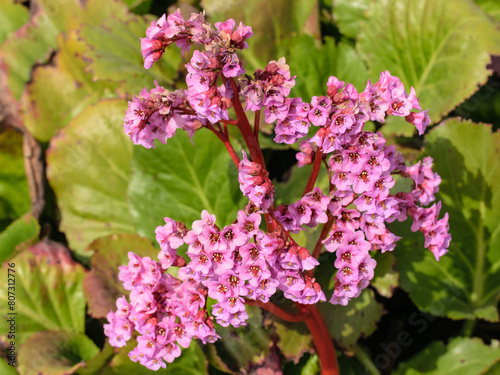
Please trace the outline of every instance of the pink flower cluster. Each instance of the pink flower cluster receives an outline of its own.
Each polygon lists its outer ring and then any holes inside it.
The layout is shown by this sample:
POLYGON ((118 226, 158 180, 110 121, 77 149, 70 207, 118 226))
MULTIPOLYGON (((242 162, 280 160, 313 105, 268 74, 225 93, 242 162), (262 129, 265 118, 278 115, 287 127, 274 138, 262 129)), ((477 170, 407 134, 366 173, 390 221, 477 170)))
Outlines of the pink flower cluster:
POLYGON ((137 346, 128 354, 132 361, 137 362, 152 370, 166 367, 165 361, 169 363, 182 354, 180 347, 187 348, 194 337, 205 343, 217 341, 218 336, 215 332, 212 320, 206 313, 206 290, 200 283, 191 278, 182 276, 178 279, 166 273, 159 263, 148 257, 140 257, 129 251, 129 262, 127 266, 121 266, 119 276, 125 289, 130 291, 129 304, 124 296, 118 299, 116 312, 110 312, 107 316, 108 324, 104 325, 105 333, 111 345, 117 347, 125 346, 127 341, 132 337, 134 331, 137 332, 137 346))
POLYGON ((173 137, 177 129, 184 129, 191 137, 196 130, 202 127, 206 120, 195 116, 195 113, 187 105, 185 94, 181 89, 174 92, 167 90, 160 86, 155 82, 157 87, 149 91, 146 88, 142 90, 139 96, 134 95, 132 100, 129 104, 125 116, 124 129, 125 133, 129 136, 134 144, 139 144, 147 148, 155 147, 154 140, 157 139, 165 145, 167 139, 173 137))
POLYGON ((231 225, 218 228, 215 217, 204 210, 190 229, 183 223, 165 217, 165 224, 155 229, 160 249, 157 261, 129 253, 129 264, 120 268, 119 278, 130 292, 129 303, 124 296, 117 300, 117 312, 109 312, 106 333, 112 346, 122 346, 135 334, 139 345, 130 353, 132 359, 155 371, 180 355, 180 347, 187 347, 194 337, 209 343, 217 339, 212 318, 207 311, 207 296, 217 301, 210 312, 220 326, 244 326, 248 317, 245 305, 250 299, 266 303, 279 290, 289 299, 301 304, 314 304, 327 299, 320 286, 312 276, 321 246, 335 255, 334 291, 329 303, 345 305, 367 287, 374 276, 376 261, 371 257, 374 251, 392 251, 400 238, 391 232, 386 224, 413 218, 412 230, 424 233, 425 245, 438 260, 447 251, 451 238, 448 232, 448 214, 439 220, 440 202, 428 208, 422 207, 434 201, 441 179, 432 169, 433 158, 428 157, 408 167, 394 146, 387 145, 382 134, 365 131, 364 126, 367 121, 384 122, 387 115, 404 117, 422 134, 430 121, 426 111, 422 111, 413 88, 407 94, 401 81, 386 71, 374 85, 369 81, 363 92, 358 93, 353 85, 331 77, 327 81, 327 95, 313 97, 310 103, 289 96, 295 81, 284 58, 269 63, 264 70, 258 69, 253 76, 247 75, 236 52, 247 47, 247 40, 252 34, 251 28, 230 20, 212 26, 204 21, 204 13, 194 14, 186 21, 178 11, 151 23, 141 44, 145 67, 150 68, 162 55, 167 46, 174 43, 186 52, 193 43, 204 46, 204 50, 195 50, 187 65, 187 90, 169 91, 159 86, 149 91, 145 89, 130 102, 125 117, 125 131, 135 143, 151 148, 156 138, 164 144, 180 128, 192 135, 197 130, 204 127, 214 132, 224 143, 238 167, 238 179, 242 193, 250 200, 231 225), (256 126, 252 130, 239 103, 240 96, 245 99, 247 112, 264 110, 265 121, 270 124, 276 123, 274 140, 279 143, 291 144, 300 141, 300 151, 297 156, 299 167, 314 163, 317 172, 323 161, 327 165, 330 187, 326 193, 314 185, 317 175, 308 181, 306 193, 294 203, 275 207, 275 188, 264 165, 249 159, 244 151, 240 162, 231 145, 227 125, 236 126, 241 132, 254 160, 261 160, 256 126), (312 257, 308 249, 298 245, 290 235, 320 224, 326 225, 312 257), (411 191, 390 192, 395 184, 395 177, 412 179, 414 185, 411 191), (177 278, 165 272, 171 267, 179 267, 177 278), (238 120, 230 119, 228 110, 233 104, 238 120), (263 214, 268 232, 260 229, 263 214), (184 258, 179 252, 180 247, 188 248, 184 258), (311 125, 317 129, 309 139, 311 125))

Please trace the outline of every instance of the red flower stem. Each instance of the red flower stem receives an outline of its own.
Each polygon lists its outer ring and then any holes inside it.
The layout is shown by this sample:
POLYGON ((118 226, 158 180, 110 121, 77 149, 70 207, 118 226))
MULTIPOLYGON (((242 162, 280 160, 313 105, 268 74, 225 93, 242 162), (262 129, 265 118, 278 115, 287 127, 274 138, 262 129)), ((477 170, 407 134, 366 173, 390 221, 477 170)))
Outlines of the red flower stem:
POLYGON ((297 303, 297 305, 301 311, 309 311, 311 315, 305 322, 311 332, 314 345, 319 358, 321 370, 321 375, 340 375, 337 358, 334 345, 327 326, 323 318, 316 305, 302 305, 297 303))
POLYGON ((237 125, 238 124, 238 120, 226 120, 223 119, 219 120, 219 121, 225 124, 233 125, 237 125))
MULTIPOLYGON (((317 260, 319 256, 323 247, 323 241, 327 236, 333 224, 334 219, 332 215, 328 213, 328 219, 327 223, 325 223, 322 229, 322 231, 318 239, 314 248, 312 256, 317 260)), ((312 270, 307 271, 308 276, 312 278, 314 275, 315 268, 311 269, 312 270)))
POLYGON ((238 168, 240 161, 240 160, 233 147, 229 139, 228 133, 227 130, 227 126, 228 125, 224 124, 224 132, 218 131, 211 125, 209 123, 207 126, 208 130, 209 129, 222 141, 236 166, 238 168))
POLYGON ((258 110, 255 112, 254 123, 254 135, 257 140, 258 140, 260 124, 260 110, 258 110))
POLYGON ((245 299, 245 304, 259 307, 265 310, 270 312, 280 318, 286 321, 291 322, 299 322, 304 321, 311 318, 311 314, 308 311, 299 313, 290 313, 282 309, 273 303, 271 302, 264 303, 263 301, 256 300, 245 299))
POLYGON ((261 165, 265 170, 266 168, 264 158, 259 144, 253 132, 247 117, 245 113, 239 100, 239 92, 233 78, 229 78, 230 83, 234 93, 234 96, 231 100, 234 109, 238 118, 238 127, 243 137, 253 161, 261 165))
POLYGON ((316 155, 312 170, 303 195, 304 195, 311 191, 313 188, 319 173, 320 168, 323 157, 323 152, 319 149, 316 154, 316 155))

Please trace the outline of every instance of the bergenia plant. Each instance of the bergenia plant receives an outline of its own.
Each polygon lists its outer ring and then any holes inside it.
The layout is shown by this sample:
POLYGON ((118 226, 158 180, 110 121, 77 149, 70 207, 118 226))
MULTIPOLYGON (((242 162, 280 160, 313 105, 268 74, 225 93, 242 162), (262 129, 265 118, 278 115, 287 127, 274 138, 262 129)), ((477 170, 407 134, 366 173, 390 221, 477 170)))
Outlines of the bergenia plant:
POLYGON ((246 305, 258 306, 292 322, 304 321, 311 332, 323 374, 338 374, 338 367, 332 340, 316 304, 323 303, 346 305, 371 283, 376 265, 373 253, 393 251, 399 238, 387 228, 386 223, 413 219, 412 230, 423 232, 426 247, 438 259, 446 253, 450 242, 447 213, 440 219, 440 202, 424 208, 434 201, 441 179, 432 169, 433 160, 429 156, 413 165, 407 165, 395 146, 387 144, 382 134, 368 131, 363 127, 367 121, 385 122, 385 116, 401 116, 423 133, 430 120, 426 111, 422 111, 413 87, 408 94, 400 80, 386 71, 381 73, 379 81, 373 84, 369 80, 363 92, 333 76, 326 83, 326 93, 319 93, 308 102, 299 97, 288 97, 296 81, 283 57, 250 74, 245 69, 238 55, 252 35, 251 27, 236 23, 233 19, 211 25, 205 21, 203 13, 193 15, 186 21, 179 10, 152 22, 140 44, 146 69, 162 58, 165 48, 175 43, 184 55, 194 45, 198 46, 187 65, 186 90, 170 91, 158 85, 149 91, 145 88, 129 102, 124 127, 133 143, 148 148, 155 147, 155 139, 164 144, 181 128, 191 136, 198 131, 211 131, 222 141, 238 169, 240 191, 249 199, 230 225, 219 227, 213 214, 204 209, 200 219, 189 224, 166 217, 165 224, 156 227, 156 238, 161 249, 156 260, 129 253, 129 264, 120 267, 119 278, 130 294, 117 299, 117 310, 108 314, 105 332, 112 346, 123 347, 133 336, 138 345, 129 353, 130 359, 156 371, 177 358, 195 337, 205 344, 219 340, 215 325, 239 327, 247 323, 246 305), (269 175, 259 142, 261 111, 266 124, 274 124, 275 142, 289 144, 299 143, 300 151, 296 155, 299 167, 312 163, 312 170, 300 200, 286 205, 276 205, 275 187, 269 175), (313 274, 322 250, 336 254, 333 295, 325 295, 313 274), (291 234, 321 226, 320 236, 315 247, 308 249, 298 244, 291 234), (296 303, 298 312, 290 312, 273 304, 270 299, 277 292, 296 303), (231 126, 238 129, 246 145, 247 151, 235 152, 228 130, 231 126), (413 191, 393 193, 395 175, 412 180, 413 191), (326 168, 330 180, 328 191, 315 186, 320 168, 326 168), (177 253, 182 244, 187 246, 186 258, 177 253), (177 277, 167 270, 178 267, 177 277), (254 120, 251 126, 248 116, 253 112, 254 120), (216 303, 210 306, 208 297, 216 303))

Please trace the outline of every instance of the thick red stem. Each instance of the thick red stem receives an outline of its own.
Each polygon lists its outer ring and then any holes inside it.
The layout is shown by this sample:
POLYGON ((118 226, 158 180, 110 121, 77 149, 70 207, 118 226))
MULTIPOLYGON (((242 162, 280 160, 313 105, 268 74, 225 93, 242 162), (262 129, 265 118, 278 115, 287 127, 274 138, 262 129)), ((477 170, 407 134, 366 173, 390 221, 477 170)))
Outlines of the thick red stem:
POLYGON ((315 348, 319 358, 321 370, 321 375, 340 375, 337 358, 334 345, 327 326, 323 318, 316 305, 305 305, 297 304, 300 311, 308 311, 312 315, 305 322, 310 330, 315 348))
POLYGON ((229 78, 230 83, 232 88, 234 92, 234 96, 231 100, 235 111, 238 118, 238 126, 246 144, 253 161, 261 165, 265 170, 266 168, 264 158, 259 144, 253 132, 247 117, 239 100, 239 92, 237 87, 233 79, 229 78))
POLYGON ((260 110, 258 110, 255 112, 254 123, 254 135, 258 141, 259 132, 260 124, 260 110))
POLYGON ((307 194, 308 192, 312 191, 313 188, 319 173, 320 168, 323 157, 323 152, 319 149, 316 154, 316 155, 312 170, 303 195, 307 194))
POLYGON ((300 322, 305 320, 311 318, 311 314, 307 311, 299 313, 290 313, 282 309, 276 305, 271 302, 264 303, 264 302, 258 300, 254 300, 246 299, 245 304, 259 307, 265 310, 270 312, 280 318, 286 321, 293 322, 300 322))

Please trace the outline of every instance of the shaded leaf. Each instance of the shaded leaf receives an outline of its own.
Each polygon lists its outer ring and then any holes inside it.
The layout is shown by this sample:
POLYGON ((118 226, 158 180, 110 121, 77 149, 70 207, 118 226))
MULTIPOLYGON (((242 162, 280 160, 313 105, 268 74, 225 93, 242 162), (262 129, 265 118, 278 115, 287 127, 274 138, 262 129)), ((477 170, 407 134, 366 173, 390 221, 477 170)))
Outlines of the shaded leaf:
POLYGON ((419 309, 440 316, 447 316, 453 319, 472 319, 476 317, 491 321, 498 321, 497 305, 500 291, 498 281, 500 277, 500 189, 498 176, 500 172, 500 132, 491 133, 491 126, 487 125, 451 119, 434 128, 428 136, 424 152, 434 158, 434 169, 443 179, 437 199, 443 200, 442 214, 448 212, 452 239, 448 253, 437 262, 431 253, 423 248, 423 234, 409 232, 408 223, 394 233, 404 237, 399 242, 396 252, 402 287, 408 291, 410 296, 419 309))
POLYGON ((84 361, 92 359, 99 351, 98 347, 84 333, 72 333, 57 331, 39 331, 32 335, 22 346, 19 352, 19 373, 22 375, 61 375, 72 374, 77 368, 84 366, 84 361))
POLYGON ((0 132, 0 231, 7 227, 11 222, 27 212, 31 209, 29 191, 24 167, 23 146, 23 135, 11 128, 7 128, 0 132))
POLYGON ((104 318, 109 311, 116 310, 116 299, 124 295, 128 295, 118 278, 119 266, 128 264, 128 252, 130 251, 142 257, 147 256, 155 260, 158 252, 153 246, 150 240, 146 239, 134 234, 114 234, 109 236, 97 239, 88 246, 88 250, 94 253, 91 258, 91 270, 86 275, 83 281, 83 289, 88 305, 88 313, 95 318, 104 318))
POLYGON ((2 262, 10 257, 16 249, 17 245, 29 240, 35 240, 39 233, 40 227, 37 220, 32 215, 28 213, 15 221, 2 232, 0 234, 0 262, 2 262))
POLYGON ((369 66, 371 79, 377 80, 380 72, 387 70, 401 79, 408 91, 412 85, 421 99, 422 108, 429 108, 429 114, 433 123, 438 121, 477 90, 477 86, 485 83, 491 72, 486 67, 490 60, 490 54, 500 54, 500 33, 488 17, 475 4, 467 0, 447 0, 443 1, 415 0, 385 0, 371 3, 369 21, 363 24, 357 46, 360 53, 369 66))
POLYGON ((135 233, 129 214, 126 193, 129 181, 132 145, 128 137, 123 133, 122 126, 126 103, 118 100, 105 100, 87 108, 70 122, 51 142, 47 155, 48 168, 47 173, 49 181, 56 194, 62 218, 61 230, 65 232, 71 248, 84 258, 90 256, 84 252, 85 247, 96 238, 115 233, 135 233))
MULTIPOLYGON (((15 270, 15 286, 16 300, 13 309, 8 309, 7 298, 8 294, 7 283, 0 284, 0 314, 6 317, 8 312, 16 313, 16 343, 21 344, 32 334, 41 330, 58 330, 70 333, 84 333, 85 302, 81 285, 85 272, 83 267, 72 260, 69 252, 63 245, 49 241, 44 241, 36 244, 9 261, 10 264, 14 263, 16 267, 8 267, 15 270)), ((6 319, 1 319, 0 324, 2 339, 8 331, 6 319)), ((3 263, 2 268, 2 274, 7 275, 8 263, 3 263)))
POLYGON ((400 364, 395 374, 400 375, 473 375, 478 375, 483 374, 491 368, 495 361, 500 360, 500 349, 496 346, 486 346, 479 338, 453 338, 446 347, 442 342, 433 342, 425 349, 410 359, 410 360, 400 364))
POLYGON ((205 349, 204 351, 208 361, 210 365, 219 371, 226 374, 236 374, 228 368, 228 367, 220 357, 214 344, 208 343, 210 344, 205 345, 205 349))
POLYGON ((247 325, 237 328, 216 326, 216 331, 222 337, 215 344, 218 352, 222 357, 229 368, 237 373, 242 373, 252 365, 257 365, 262 364, 269 352, 269 347, 273 344, 270 335, 271 333, 269 327, 264 327, 262 313, 259 308, 252 306, 246 306, 246 310, 249 316, 247 321, 247 325))
POLYGON ((186 133, 180 130, 166 145, 158 144, 156 149, 146 149, 139 146, 135 146, 132 167, 132 177, 129 189, 130 212, 139 233, 154 240, 154 231, 157 226, 164 224, 164 217, 169 217, 177 221, 182 221, 189 227, 194 220, 199 220, 202 210, 206 209, 211 214, 216 215, 218 225, 222 226, 232 223, 236 218, 236 212, 247 204, 247 199, 241 193, 237 179, 237 170, 224 146, 215 135, 203 129, 194 135, 192 144, 186 133))
MULTIPOLYGON (((318 307, 323 316, 328 327, 331 335, 334 339, 338 349, 342 349, 351 354, 355 353, 357 340, 362 337, 367 337, 374 332, 383 313, 383 307, 375 300, 373 291, 365 288, 359 297, 352 299, 347 306, 335 305, 326 302, 318 304, 318 307)), ((334 288, 334 284, 333 277, 337 271, 334 265, 335 255, 330 253, 324 253, 319 257, 320 263, 316 270, 315 276, 320 284, 328 300, 332 295, 334 288)))
POLYGON ((333 17, 336 24, 342 34, 350 38, 355 39, 359 33, 361 28, 361 24, 366 20, 365 14, 370 4, 371 0, 333 0, 333 17))
POLYGON ((396 262, 396 258, 393 253, 383 253, 377 252, 374 256, 374 258, 377 262, 374 277, 370 284, 370 285, 376 289, 379 294, 389 299, 393 294, 395 288, 399 286, 399 274, 394 268, 396 262))

